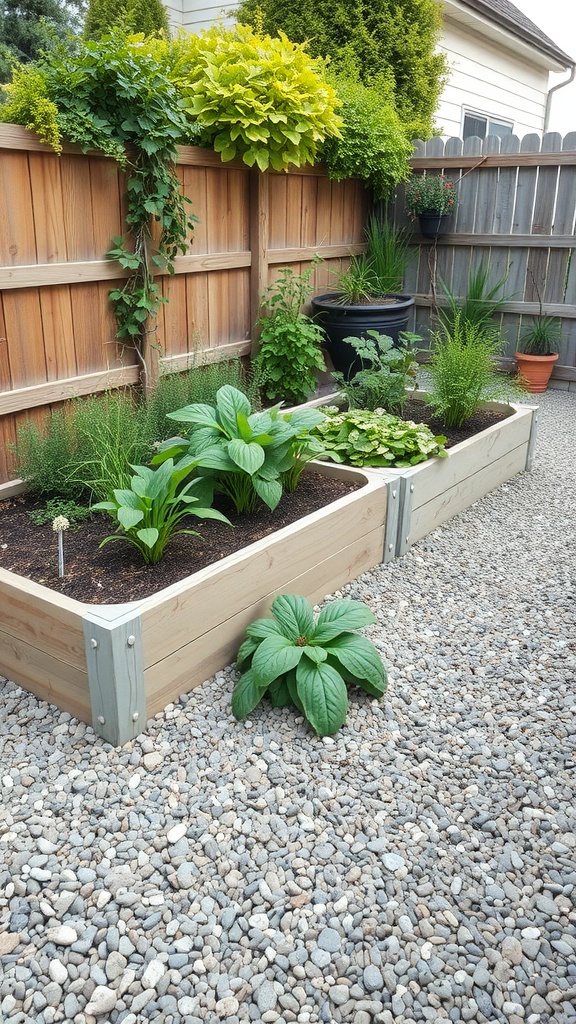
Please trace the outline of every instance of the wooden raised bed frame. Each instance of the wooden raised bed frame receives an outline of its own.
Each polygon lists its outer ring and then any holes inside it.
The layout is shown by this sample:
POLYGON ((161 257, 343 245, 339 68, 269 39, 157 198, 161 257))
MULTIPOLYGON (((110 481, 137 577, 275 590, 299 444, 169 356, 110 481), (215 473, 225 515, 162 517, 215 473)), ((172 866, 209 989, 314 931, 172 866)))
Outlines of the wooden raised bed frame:
POLYGON ((396 537, 398 501, 388 501, 389 484, 375 472, 321 464, 315 468, 323 473, 360 482, 361 488, 240 551, 141 601, 112 605, 85 604, 0 568, 0 671, 31 692, 93 726, 97 733, 114 745, 122 745, 143 731, 148 718, 232 661, 246 627, 254 618, 267 614, 274 596, 282 592, 296 593, 316 602, 382 561, 396 537))

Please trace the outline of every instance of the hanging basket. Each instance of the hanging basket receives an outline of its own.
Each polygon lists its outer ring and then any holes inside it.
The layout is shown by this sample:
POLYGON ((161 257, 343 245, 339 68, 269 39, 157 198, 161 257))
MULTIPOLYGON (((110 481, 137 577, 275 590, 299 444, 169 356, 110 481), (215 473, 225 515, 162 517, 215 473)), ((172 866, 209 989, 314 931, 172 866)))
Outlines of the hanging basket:
POLYGON ((425 238, 437 239, 448 232, 451 214, 440 214, 432 212, 427 212, 418 215, 421 235, 425 238))

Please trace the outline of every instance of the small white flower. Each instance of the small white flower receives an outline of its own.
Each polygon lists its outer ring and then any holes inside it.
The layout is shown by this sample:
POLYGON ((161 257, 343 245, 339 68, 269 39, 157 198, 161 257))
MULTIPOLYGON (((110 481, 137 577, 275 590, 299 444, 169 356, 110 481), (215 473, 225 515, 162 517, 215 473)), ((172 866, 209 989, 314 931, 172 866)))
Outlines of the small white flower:
POLYGON ((52 523, 52 527, 55 532, 59 532, 64 531, 68 529, 70 525, 69 521, 66 517, 62 516, 56 516, 52 523))

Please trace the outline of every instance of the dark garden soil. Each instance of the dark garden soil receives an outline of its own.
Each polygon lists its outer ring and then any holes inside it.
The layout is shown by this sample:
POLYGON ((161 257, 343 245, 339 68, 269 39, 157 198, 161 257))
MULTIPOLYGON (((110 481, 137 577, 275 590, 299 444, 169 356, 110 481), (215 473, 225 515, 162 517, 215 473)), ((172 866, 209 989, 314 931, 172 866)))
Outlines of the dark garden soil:
MULTIPOLYGON (((154 566, 145 566, 138 551, 125 541, 114 541, 99 549, 100 542, 113 531, 113 521, 105 513, 95 513, 92 519, 65 533, 65 577, 58 578, 57 538, 50 525, 38 527, 32 523, 29 513, 45 504, 24 495, 0 503, 0 566, 84 602, 99 604, 124 602, 144 598, 198 570, 252 543, 355 490, 352 484, 310 472, 302 477, 298 490, 292 494, 284 494, 274 513, 265 508, 254 514, 237 517, 228 507, 220 506, 234 524, 233 529, 221 523, 191 518, 182 522, 181 526, 199 531, 203 537, 181 536, 173 538, 160 562, 154 566)), ((409 401, 405 407, 403 418, 429 423, 434 433, 448 436, 448 447, 473 435, 504 418, 500 413, 484 412, 478 414, 458 431, 443 431, 441 424, 429 417, 421 402, 409 401)))

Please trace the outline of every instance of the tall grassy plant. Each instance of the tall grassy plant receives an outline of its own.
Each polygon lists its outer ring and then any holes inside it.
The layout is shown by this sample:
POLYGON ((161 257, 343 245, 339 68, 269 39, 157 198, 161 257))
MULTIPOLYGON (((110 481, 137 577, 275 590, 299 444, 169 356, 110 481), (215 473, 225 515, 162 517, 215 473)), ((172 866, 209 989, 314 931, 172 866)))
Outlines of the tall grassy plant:
POLYGON ((146 424, 146 433, 156 441, 165 440, 173 434, 173 425, 167 417, 176 410, 195 403, 214 404, 218 390, 226 384, 243 391, 247 395, 253 406, 257 407, 258 388, 251 372, 245 370, 239 357, 233 359, 216 362, 212 364, 193 366, 187 371, 180 373, 170 373, 160 378, 155 387, 148 392, 145 404, 146 424))
POLYGON ((377 283, 378 294, 382 295, 401 291, 406 270, 413 258, 413 250, 411 246, 411 233, 403 228, 396 228, 387 220, 373 214, 369 217, 365 233, 368 244, 368 256, 372 272, 377 283))
POLYGON ((504 342, 501 336, 493 331, 487 332, 484 324, 467 322, 462 310, 456 310, 451 328, 442 323, 440 331, 432 333, 433 348, 431 362, 428 368, 433 386, 426 400, 446 429, 458 428, 472 416, 482 401, 508 399, 519 390, 496 370, 494 359, 502 350, 504 342))
POLYGON ((474 268, 470 268, 466 293, 463 298, 456 297, 450 290, 445 283, 440 281, 448 302, 448 306, 439 310, 438 316, 441 324, 449 331, 453 329, 456 314, 460 313, 463 321, 468 325, 476 327, 484 333, 494 333, 497 329, 493 316, 500 311, 505 302, 511 299, 512 295, 500 294, 509 276, 509 269, 490 287, 490 268, 488 264, 481 264, 474 268))

